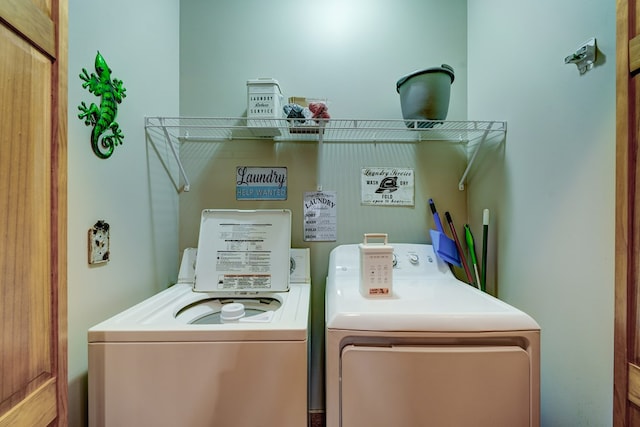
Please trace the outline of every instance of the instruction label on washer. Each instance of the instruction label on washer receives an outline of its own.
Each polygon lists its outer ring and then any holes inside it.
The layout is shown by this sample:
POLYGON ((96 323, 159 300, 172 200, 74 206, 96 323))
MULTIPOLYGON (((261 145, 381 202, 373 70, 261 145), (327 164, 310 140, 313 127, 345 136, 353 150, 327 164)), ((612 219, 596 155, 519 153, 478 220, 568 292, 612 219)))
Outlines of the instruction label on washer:
POLYGON ((223 289, 265 289, 271 287, 271 274, 272 252, 269 248, 269 242, 272 237, 274 230, 271 224, 266 223, 244 224, 224 223, 219 226, 218 246, 216 253, 216 271, 218 271, 218 288, 223 289))
POLYGON ((337 218, 336 191, 317 191, 315 192, 305 192, 304 197, 304 241, 336 241, 337 237, 337 218))
POLYGON ((361 203, 365 205, 394 206, 414 206, 414 173, 413 169, 409 169, 386 167, 369 167, 361 169, 361 203))
POLYGON ((202 213, 195 270, 194 290, 204 292, 269 289, 276 291, 283 291, 289 289, 289 256, 291 237, 291 212, 285 209, 245 210, 205 209, 202 213))

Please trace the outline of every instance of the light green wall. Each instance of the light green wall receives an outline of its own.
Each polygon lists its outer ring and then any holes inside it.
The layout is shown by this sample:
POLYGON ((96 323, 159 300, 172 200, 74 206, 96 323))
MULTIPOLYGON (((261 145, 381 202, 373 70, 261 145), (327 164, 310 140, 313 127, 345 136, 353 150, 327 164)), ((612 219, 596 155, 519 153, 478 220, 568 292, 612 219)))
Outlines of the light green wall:
POLYGON ((482 208, 488 207, 493 211, 492 239, 497 250, 497 275, 500 298, 530 313, 542 326, 542 426, 608 426, 612 425, 613 375, 615 155, 615 1, 547 0, 532 2, 515 2, 507 0, 469 2, 469 116, 477 118, 500 118, 508 121, 507 143, 502 150, 487 153, 486 161, 494 165, 489 173, 471 180, 469 210, 476 223, 480 220, 482 208), (581 77, 575 64, 564 64, 564 59, 591 37, 597 37, 599 64, 581 77))
POLYGON ((74 427, 86 426, 87 384, 87 328, 138 302, 174 282, 177 272, 177 196, 162 165, 167 153, 157 151, 145 140, 144 115, 176 115, 178 110, 178 22, 179 0, 114 0, 107 4, 94 0, 69 0, 68 215, 68 332, 69 364, 69 426, 74 427), (77 116, 79 102, 99 102, 98 98, 82 88, 79 75, 83 67, 92 72, 97 49, 103 54, 114 76, 123 80, 127 96, 119 107, 117 119, 125 136, 124 145, 117 147, 111 158, 102 161, 92 153, 89 141, 90 130, 77 116), (87 232, 99 218, 111 225, 111 261, 105 265, 90 267, 87 262, 87 232))

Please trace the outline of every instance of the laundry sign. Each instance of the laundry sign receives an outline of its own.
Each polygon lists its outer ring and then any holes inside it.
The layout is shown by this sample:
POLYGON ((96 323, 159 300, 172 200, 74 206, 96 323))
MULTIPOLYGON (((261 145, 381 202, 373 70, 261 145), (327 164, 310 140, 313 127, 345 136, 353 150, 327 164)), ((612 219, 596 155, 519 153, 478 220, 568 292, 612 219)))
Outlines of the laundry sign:
POLYGON ((336 241, 337 237, 337 196, 335 191, 318 191, 314 192, 304 192, 304 241, 336 241))
POLYGON ((287 200, 287 167, 264 167, 236 166, 236 200, 287 200))
POLYGON ((361 204, 366 205, 391 206, 414 206, 414 173, 413 169, 409 169, 386 167, 368 167, 361 170, 361 204))

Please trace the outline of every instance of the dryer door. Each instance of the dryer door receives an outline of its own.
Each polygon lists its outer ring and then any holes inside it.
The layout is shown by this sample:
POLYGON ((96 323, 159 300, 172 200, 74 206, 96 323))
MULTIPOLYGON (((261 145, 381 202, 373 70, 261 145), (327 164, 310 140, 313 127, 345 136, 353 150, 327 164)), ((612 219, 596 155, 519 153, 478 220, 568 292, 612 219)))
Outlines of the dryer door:
POLYGON ((342 427, 381 426, 413 427, 423 425, 443 426, 508 427, 529 426, 531 417, 531 376, 530 360, 526 351, 516 346, 411 346, 367 347, 350 345, 342 350, 341 377, 341 407, 342 427))

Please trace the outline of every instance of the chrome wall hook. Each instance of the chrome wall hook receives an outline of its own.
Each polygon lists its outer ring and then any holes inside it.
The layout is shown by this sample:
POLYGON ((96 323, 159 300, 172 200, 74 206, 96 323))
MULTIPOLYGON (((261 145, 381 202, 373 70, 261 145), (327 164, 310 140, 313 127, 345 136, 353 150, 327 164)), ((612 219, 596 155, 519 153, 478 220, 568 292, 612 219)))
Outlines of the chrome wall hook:
POLYGON ((597 50, 595 38, 591 38, 577 49, 573 54, 566 56, 564 60, 565 64, 574 63, 578 68, 580 74, 583 74, 594 66, 596 60, 597 50))

